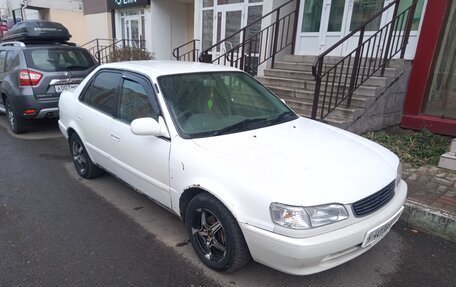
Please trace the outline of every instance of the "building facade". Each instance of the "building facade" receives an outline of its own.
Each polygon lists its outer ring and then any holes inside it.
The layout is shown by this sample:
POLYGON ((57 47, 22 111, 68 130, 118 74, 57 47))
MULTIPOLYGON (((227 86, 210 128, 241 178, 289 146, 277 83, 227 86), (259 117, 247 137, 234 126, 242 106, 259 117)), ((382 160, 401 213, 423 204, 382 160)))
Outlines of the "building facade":
POLYGON ((1 17, 11 26, 16 22, 24 20, 40 19, 59 22, 68 28, 72 36, 71 40, 79 44, 86 42, 88 38, 86 33, 87 29, 84 18, 82 0, 2 0, 4 1, 0 9, 1 17))
POLYGON ((421 36, 419 40, 404 107, 404 111, 402 119, 402 126, 415 129, 426 129, 434 132, 456 136, 456 1, 446 0, 436 0, 428 4, 424 18, 421 36))

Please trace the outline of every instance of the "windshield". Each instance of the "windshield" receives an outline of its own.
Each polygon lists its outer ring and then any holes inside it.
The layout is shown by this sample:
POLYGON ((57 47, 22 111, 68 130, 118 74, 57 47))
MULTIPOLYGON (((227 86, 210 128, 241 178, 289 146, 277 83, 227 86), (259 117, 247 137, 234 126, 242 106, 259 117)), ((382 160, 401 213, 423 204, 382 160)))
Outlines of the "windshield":
POLYGON ((198 73, 163 76, 158 79, 159 85, 179 131, 184 138, 191 138, 213 136, 260 128, 296 119, 297 115, 293 112, 278 98, 247 74, 239 72, 213 72, 209 73, 198 73))
POLYGON ((27 59, 27 63, 29 67, 43 71, 54 72, 52 71, 85 70, 94 66, 95 64, 88 52, 86 50, 78 48, 71 48, 67 47, 63 48, 46 47, 44 48, 27 49, 25 53, 27 59))

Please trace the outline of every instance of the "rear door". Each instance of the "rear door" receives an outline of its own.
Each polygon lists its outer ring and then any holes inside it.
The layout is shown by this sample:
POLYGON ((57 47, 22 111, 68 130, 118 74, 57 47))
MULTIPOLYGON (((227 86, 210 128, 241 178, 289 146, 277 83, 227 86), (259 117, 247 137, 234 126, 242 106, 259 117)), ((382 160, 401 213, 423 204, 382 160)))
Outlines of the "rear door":
POLYGON ((79 133, 83 141, 85 146, 94 162, 114 174, 116 171, 112 163, 110 152, 113 144, 112 135, 109 129, 117 103, 117 99, 118 87, 122 76, 121 72, 113 70, 102 70, 94 76, 86 89, 82 93, 79 106, 76 113, 76 120, 79 127, 79 133))
POLYGON ((39 78, 39 82, 33 86, 33 90, 34 94, 37 99, 53 99, 58 98, 61 92, 67 90, 74 90, 81 81, 95 68, 96 64, 90 54, 86 50, 81 48, 55 45, 56 46, 47 46, 35 47, 24 49, 24 53, 31 78, 39 78))

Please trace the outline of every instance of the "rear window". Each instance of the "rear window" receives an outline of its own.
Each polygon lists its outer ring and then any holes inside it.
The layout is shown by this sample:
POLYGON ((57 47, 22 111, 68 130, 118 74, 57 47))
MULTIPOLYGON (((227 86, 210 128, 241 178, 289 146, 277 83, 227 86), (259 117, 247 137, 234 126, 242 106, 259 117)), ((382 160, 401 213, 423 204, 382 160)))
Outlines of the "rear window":
POLYGON ((53 71, 82 70, 85 70, 94 66, 95 63, 89 53, 85 49, 71 48, 39 48, 24 50, 27 61, 27 64, 29 68, 52 72, 53 71))

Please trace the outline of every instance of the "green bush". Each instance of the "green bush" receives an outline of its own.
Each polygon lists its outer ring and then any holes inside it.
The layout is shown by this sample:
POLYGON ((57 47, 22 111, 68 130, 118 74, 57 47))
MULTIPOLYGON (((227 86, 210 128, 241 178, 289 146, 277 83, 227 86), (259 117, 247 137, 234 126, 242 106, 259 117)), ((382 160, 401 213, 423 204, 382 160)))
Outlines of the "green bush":
POLYGON ((153 54, 143 49, 134 47, 125 47, 123 48, 119 48, 113 51, 110 56, 110 62, 130 61, 135 60, 149 60, 154 59, 153 54))
POLYGON ((401 161, 409 163, 415 167, 430 165, 437 165, 441 155, 447 151, 451 142, 451 137, 444 136, 433 134, 427 130, 420 132, 400 129, 399 126, 381 131, 368 133, 363 136, 386 147, 398 155, 401 161))

